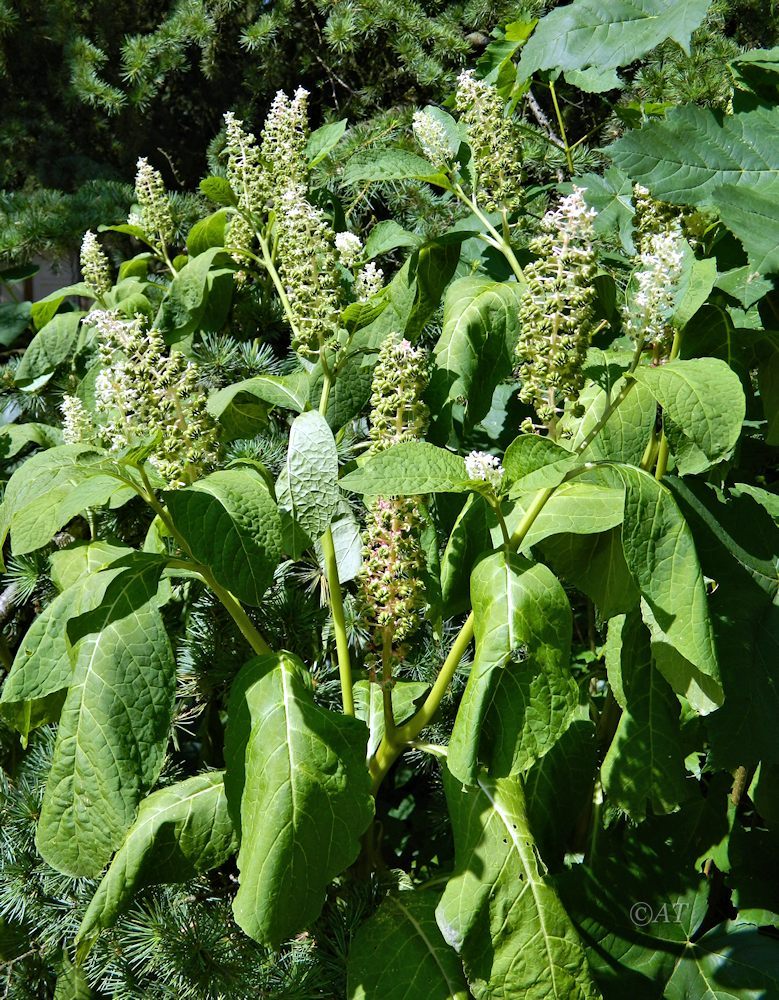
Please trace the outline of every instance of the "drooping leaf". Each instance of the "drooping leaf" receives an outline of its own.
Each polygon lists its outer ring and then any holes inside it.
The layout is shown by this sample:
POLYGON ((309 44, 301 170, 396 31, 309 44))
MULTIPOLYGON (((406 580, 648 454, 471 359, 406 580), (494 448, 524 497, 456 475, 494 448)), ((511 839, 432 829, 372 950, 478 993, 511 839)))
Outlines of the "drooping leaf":
POLYGON ((425 442, 405 442, 393 446, 371 458, 366 464, 341 479, 340 484, 344 489, 357 493, 384 496, 412 496, 438 492, 466 492, 473 487, 468 480, 464 459, 460 456, 425 442))
POLYGON ((31 317, 31 302, 8 302, 0 303, 0 345, 7 347, 11 346, 26 329, 31 317))
POLYGON ((281 520, 278 509, 262 477, 246 468, 216 472, 188 488, 166 493, 166 502, 176 527, 185 538, 195 558, 209 568, 218 582, 248 604, 257 606, 270 583, 281 554, 281 520))
MULTIPOLYGON (((576 480, 560 485, 546 503, 529 528, 521 547, 523 552, 529 552, 533 547, 551 536, 568 533, 579 535, 600 534, 622 523, 624 503, 622 491, 611 486, 576 480)), ((515 532, 532 501, 533 496, 522 496, 514 501, 512 509, 504 514, 509 533, 515 532)), ((493 543, 500 544, 499 529, 493 528, 493 543)))
POLYGON ((57 427, 40 423, 25 423, 23 424, 8 424, 0 429, 0 458, 5 459, 14 457, 29 444, 39 445, 43 448, 51 448, 63 444, 62 431, 57 427))
POLYGON ((314 703, 310 675, 299 660, 287 654, 275 654, 253 660, 242 669, 231 692, 225 753, 227 766, 225 786, 232 815, 240 814, 241 844, 238 860, 240 883, 233 907, 237 922, 254 939, 272 948, 309 925, 320 913, 328 884, 358 856, 361 836, 373 817, 373 803, 365 760, 367 729, 363 722, 322 709, 314 703))
POLYGON ((480 774, 477 787, 465 788, 445 770, 445 787, 455 840, 455 869, 435 914, 445 940, 460 954, 472 993, 477 1000, 490 997, 499 1000, 596 1000, 600 996, 590 977, 584 950, 538 855, 527 820, 523 785, 519 778, 492 779, 480 774))
POLYGON ((280 509, 289 513, 296 524, 313 540, 319 539, 329 527, 338 508, 341 494, 338 485, 338 456, 335 440, 326 420, 318 411, 311 411, 298 415, 291 425, 286 460, 277 484, 277 496, 280 509))
MULTIPOLYGON (((104 573, 95 572, 88 576, 64 581, 68 586, 36 617, 18 648, 0 697, 0 715, 26 739, 32 729, 58 719, 68 687, 73 677, 73 667, 66 631, 67 622, 72 618, 97 607, 102 601, 109 583, 125 570, 119 569, 104 573)), ((131 551, 117 548, 108 561, 131 551)), ((102 568, 96 560, 95 570, 102 568)))
POLYGON ((259 399, 273 406, 278 406, 301 413, 307 406, 309 386, 309 375, 303 371, 284 376, 260 375, 226 387, 210 396, 207 404, 209 413, 220 419, 229 406, 238 406, 241 394, 259 399))
POLYGON ((21 387, 27 386, 44 376, 51 376, 56 369, 68 359, 75 346, 83 312, 69 312, 56 315, 44 326, 39 331, 25 351, 21 361, 14 374, 14 382, 21 387))
MULTIPOLYGON (((580 456, 581 461, 615 460, 634 465, 640 464, 647 441, 654 427, 657 409, 656 401, 647 388, 637 384, 614 411, 604 426, 580 456)), ((587 385, 580 396, 579 401, 585 408, 585 415, 580 419, 569 418, 567 414, 562 422, 566 429, 572 432, 570 443, 571 449, 578 448, 594 428, 609 402, 622 387, 622 381, 618 380, 606 388, 593 382, 587 385)))
MULTIPOLYGON (((169 342, 177 342, 189 334, 203 317, 209 305, 210 292, 218 278, 232 273, 234 267, 221 246, 212 246, 193 257, 179 270, 173 279, 160 308, 157 323, 166 332, 169 342), (217 260, 221 254, 223 261, 217 260)), ((229 294, 225 306, 229 306, 229 294)))
POLYGON ((227 806, 222 771, 200 774, 154 792, 142 801, 136 818, 91 901, 83 918, 76 938, 77 954, 82 961, 93 945, 100 931, 113 925, 118 917, 131 903, 135 893, 150 885, 185 881, 222 864, 231 856, 237 845, 227 806))
POLYGON ((652 634, 653 651, 658 667, 676 692, 684 695, 702 715, 711 711, 723 702, 717 658, 704 581, 691 533, 669 489, 642 470, 622 465, 602 468, 597 475, 613 485, 620 483, 625 491, 625 500, 622 541, 626 562, 642 596, 642 614, 652 634))
POLYGON ((190 230, 187 237, 187 251, 190 257, 195 257, 214 247, 223 247, 225 242, 225 230, 229 215, 224 208, 198 221, 190 230))
MULTIPOLYGON (((352 510, 342 497, 331 525, 331 530, 339 581, 344 584, 354 579, 360 571, 363 560, 363 544, 360 524, 352 510)), ((315 548, 320 565, 325 573, 325 563, 321 541, 315 542, 315 548)))
POLYGON ((155 596, 162 564, 156 557, 142 558, 135 552, 136 563, 110 581, 100 606, 68 621, 68 637, 72 647, 73 673, 63 709, 36 835, 38 851, 53 868, 70 875, 94 877, 101 871, 134 819, 137 806, 157 778, 163 762, 172 715, 176 664, 155 596))
POLYGON ((578 704, 578 689, 569 671, 572 620, 570 606, 562 587, 545 565, 533 564, 519 556, 497 552, 479 561, 471 576, 471 600, 474 616, 475 658, 454 725, 447 758, 449 771, 463 783, 475 784, 482 764, 495 778, 523 772, 550 749, 572 721, 578 704))
POLYGON ((625 560, 621 537, 621 529, 618 525, 608 530, 592 534, 563 533, 544 539, 541 546, 544 556, 561 577, 578 588, 594 602, 602 619, 607 620, 616 615, 628 612, 639 604, 639 592, 625 560))
POLYGON ((633 179, 648 188, 654 197, 674 204, 693 205, 717 205, 716 190, 725 184, 760 189, 764 183, 775 178, 779 169, 779 110, 762 108, 739 114, 722 116, 711 110, 688 104, 671 109, 663 119, 650 122, 639 129, 630 130, 606 150, 616 166, 633 179))
POLYGON ((745 399, 740 380, 724 361, 716 358, 700 358, 689 360, 675 360, 658 367, 638 367, 632 377, 647 387, 663 409, 663 426, 681 475, 700 473, 730 456, 739 438, 745 414, 745 399))
POLYGON ((380 997, 384 1000, 466 1000, 470 997, 459 957, 443 939, 436 921, 435 913, 438 897, 435 893, 423 889, 392 894, 387 897, 373 916, 361 925, 352 942, 347 964, 347 1000, 369 1000, 380 997))
POLYGON ((218 204, 228 206, 236 206, 238 200, 229 183, 226 178, 212 175, 201 180, 199 187, 201 192, 212 201, 218 204))
POLYGON ((372 228, 364 247, 364 255, 366 259, 370 260, 382 254, 401 247, 418 247, 421 241, 419 236, 404 229, 394 220, 385 220, 378 223, 372 228))
POLYGON ((451 403, 459 397, 465 398, 466 426, 472 427, 488 414, 495 386, 511 373, 513 365, 513 350, 518 334, 518 301, 519 287, 516 283, 498 282, 486 277, 475 276, 458 279, 449 286, 445 295, 442 333, 434 349, 432 374, 427 396, 433 410, 439 417, 451 409, 451 403))
POLYGON ((610 800, 638 823, 645 818, 648 804, 657 815, 673 811, 686 796, 684 763, 679 721, 680 703, 653 661, 649 634, 637 609, 626 615, 612 619, 609 625, 607 649, 607 666, 612 689, 623 710, 617 729, 603 763, 601 772, 604 788, 610 800))
MULTIPOLYGON (((711 0, 694 0, 680 5, 671 0, 612 0, 607 5, 593 0, 575 0, 571 4, 552 11, 542 18, 523 50, 517 71, 523 80, 542 69, 579 70, 594 68, 600 72, 630 64, 670 37, 688 52, 691 33, 703 21, 711 0)), ((609 80, 600 90, 611 89, 614 80, 609 80)))
POLYGON ((596 768, 595 728, 584 705, 580 707, 574 720, 551 749, 531 767, 524 779, 527 811, 530 825, 542 858, 549 866, 562 867, 564 855, 583 810, 592 799, 596 768))
POLYGON ((441 559, 441 593, 444 616, 448 617, 462 612, 470 608, 470 575, 477 558, 494 547, 490 532, 490 509, 485 499, 477 494, 467 496, 466 502, 456 520, 441 559))
POLYGON ((4 540, 10 529, 12 537, 12 551, 18 555, 31 551, 47 543, 64 524, 87 507, 104 503, 113 495, 125 489, 118 481, 105 473, 104 462, 105 455, 98 447, 82 444, 66 444, 33 454, 12 476, 8 483, 0 512, 0 540, 4 540))

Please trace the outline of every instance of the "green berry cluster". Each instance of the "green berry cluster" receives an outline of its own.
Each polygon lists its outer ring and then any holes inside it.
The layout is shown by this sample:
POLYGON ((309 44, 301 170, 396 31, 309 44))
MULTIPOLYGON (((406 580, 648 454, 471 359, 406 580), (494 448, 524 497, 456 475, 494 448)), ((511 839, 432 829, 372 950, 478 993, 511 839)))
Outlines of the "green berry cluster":
POLYGON ((147 331, 142 316, 126 321, 111 313, 93 313, 91 317, 100 337, 100 354, 103 367, 96 380, 96 399, 99 413, 107 415, 98 432, 108 447, 118 450, 140 443, 159 430, 162 438, 155 446, 150 459, 170 488, 179 488, 193 482, 217 457, 217 427, 206 408, 206 395, 201 391, 198 369, 179 352, 168 353, 161 333, 153 328, 147 331))
POLYGON ((286 189, 281 196, 276 222, 278 249, 279 272, 288 299, 293 322, 293 349, 304 356, 315 357, 322 346, 334 337, 339 327, 341 281, 334 233, 322 211, 308 202, 304 185, 296 184, 286 189))
MULTIPOLYGON (((390 629, 393 643, 402 643, 418 629, 426 601, 422 578, 425 562, 421 539, 424 523, 420 512, 421 502, 419 497, 378 498, 369 513, 364 536, 364 560, 360 578, 360 606, 363 618, 373 631, 374 647, 383 648, 385 630, 390 629)), ((371 452, 375 454, 395 444, 417 440, 425 435, 430 414, 422 399, 428 380, 428 363, 424 351, 413 348, 408 341, 391 336, 383 343, 373 377, 371 403, 371 452)))
POLYGON ((512 116, 506 117, 503 100, 496 89, 484 81, 478 79, 470 69, 459 76, 455 99, 456 107, 460 114, 460 121, 465 128, 472 154, 471 168, 474 174, 473 183, 474 192, 488 211, 495 211, 505 207, 512 207, 519 197, 521 185, 521 149, 518 129, 512 116))
POLYGON ((429 411, 422 398, 429 380, 428 360, 424 351, 413 348, 409 341, 390 336, 384 342, 380 350, 372 381, 371 408, 371 452, 376 453, 400 442, 417 440, 425 436, 429 422, 429 411))
POLYGON ((547 212, 542 221, 542 232, 530 245, 538 258, 524 269, 528 284, 520 305, 521 334, 516 349, 518 377, 522 380, 520 399, 533 405, 540 420, 548 424, 555 422, 565 399, 576 401, 583 385, 582 368, 591 339, 596 292, 592 284, 596 269, 593 247, 593 221, 596 214, 585 204, 582 188, 574 187, 573 193, 562 199, 557 210, 547 212))

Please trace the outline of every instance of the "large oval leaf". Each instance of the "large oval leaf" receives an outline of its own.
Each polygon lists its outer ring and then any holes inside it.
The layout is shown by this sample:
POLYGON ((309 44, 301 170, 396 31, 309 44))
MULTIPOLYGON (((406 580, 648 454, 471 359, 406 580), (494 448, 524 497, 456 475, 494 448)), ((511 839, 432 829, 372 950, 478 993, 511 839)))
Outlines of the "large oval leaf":
POLYGON ((597 1000, 600 995, 591 980, 584 950, 540 859, 527 823, 523 785, 519 778, 492 779, 480 774, 477 787, 466 788, 445 770, 444 782, 455 839, 455 868, 435 914, 444 937, 461 956, 473 995, 479 1000, 516 1000, 597 1000))
POLYGON ((497 552, 483 559, 472 572, 471 587, 476 655, 456 719, 448 751, 448 768, 462 783, 475 784, 482 763, 496 777, 525 771, 561 737, 574 717, 578 704, 578 690, 569 670, 572 619, 570 606, 562 586, 547 567, 504 552, 497 552))
POLYGON ((338 456, 334 436, 324 416, 315 410, 297 416, 291 425, 286 461, 277 485, 279 507, 290 514, 294 522, 313 540, 318 540, 330 525, 339 505, 340 495, 338 484, 338 456))
POLYGON ((466 1000, 470 997, 459 958, 443 938, 436 922, 435 912, 439 897, 435 892, 418 890, 402 892, 387 897, 373 916, 360 927, 352 942, 347 965, 348 980, 347 993, 348 1000, 466 1000))
POLYGON ((278 509, 261 477, 247 468, 216 472, 188 488, 166 493, 166 502, 176 527, 186 540, 194 557, 210 569, 217 581, 246 603, 257 606, 270 583, 281 554, 281 521, 278 509))
POLYGON ((101 930, 113 925, 118 917, 130 904, 136 892, 149 885, 185 881, 224 863, 235 850, 236 840, 228 812, 222 771, 201 774, 157 791, 142 801, 136 819, 87 908, 76 938, 79 959, 83 959, 101 930))
POLYGON ((230 697, 225 753, 227 766, 226 789, 232 815, 240 815, 241 845, 238 857, 240 884, 233 906, 237 923, 255 940, 273 947, 305 928, 320 914, 329 882, 355 860, 360 850, 360 837, 373 817, 373 802, 365 759, 367 728, 361 721, 322 709, 314 703, 310 676, 300 661, 288 654, 273 654, 251 660, 238 675, 230 697))
POLYGON ((96 876, 104 867, 134 819, 138 803, 157 778, 162 765, 172 716, 175 681, 175 662, 165 627, 157 605, 156 592, 162 563, 154 557, 141 559, 111 580, 102 603, 96 609, 69 621, 68 628, 74 662, 72 678, 62 713, 36 837, 39 853, 57 870, 75 876, 96 876))

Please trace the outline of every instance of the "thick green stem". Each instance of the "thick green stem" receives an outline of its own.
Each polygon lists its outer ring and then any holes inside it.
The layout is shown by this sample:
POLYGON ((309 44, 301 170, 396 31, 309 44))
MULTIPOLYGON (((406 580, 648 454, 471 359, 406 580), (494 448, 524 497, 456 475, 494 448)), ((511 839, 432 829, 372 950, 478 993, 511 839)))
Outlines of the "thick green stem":
POLYGON ((295 340, 299 340, 300 336, 296 325, 295 318, 290 302, 277 270, 267 240, 257 231, 257 237, 262 253, 262 261, 271 278, 280 300, 295 340))
POLYGON ((238 599, 228 590, 217 582, 209 568, 199 563, 193 555, 188 543, 175 526, 166 509, 156 497, 145 470, 139 466, 138 470, 144 485, 144 491, 138 490, 137 485, 128 480, 155 512, 180 547, 193 560, 192 569, 200 575, 231 616, 246 640, 257 655, 271 654, 272 649, 251 620, 238 599))
POLYGON ((473 199, 468 196, 459 183, 455 183, 452 188, 454 193, 480 220, 491 235, 492 239, 484 239, 502 253, 520 284, 526 286, 526 279, 523 271, 508 241, 492 224, 488 218, 481 210, 473 199))
MULTIPOLYGON (((657 457, 657 463, 655 471, 655 477, 659 482, 664 477, 667 471, 669 456, 669 447, 667 437, 663 428, 660 440, 657 457)), ((677 357, 681 346, 681 331, 677 330, 675 333, 668 361, 672 361, 677 357)))
MULTIPOLYGON (((344 715, 354 716, 355 712, 354 707, 351 664, 343 603, 335 550, 331 528, 328 526, 321 540, 322 550, 329 595, 329 600, 336 642, 336 649, 340 680, 344 715)), ((332 379, 331 373, 326 368, 320 401, 319 412, 323 417, 326 413, 332 379)))

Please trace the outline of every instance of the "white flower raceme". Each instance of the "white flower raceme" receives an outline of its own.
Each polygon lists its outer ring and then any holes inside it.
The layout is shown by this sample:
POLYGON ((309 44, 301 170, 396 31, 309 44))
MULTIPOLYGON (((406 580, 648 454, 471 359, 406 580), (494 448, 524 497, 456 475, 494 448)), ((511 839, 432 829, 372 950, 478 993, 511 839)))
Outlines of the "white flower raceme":
POLYGON ((65 394, 60 408, 63 419, 62 429, 64 443, 73 444, 88 440, 94 435, 94 428, 91 417, 83 403, 79 398, 71 395, 65 394))
POLYGON ((307 91, 300 86, 291 100, 283 91, 277 92, 266 119, 261 138, 261 155, 268 165, 271 181, 278 193, 291 185, 304 183, 307 172, 306 145, 309 133, 308 124, 307 91))
POLYGON ((160 332, 153 328, 147 330, 144 318, 125 319, 115 313, 98 311, 90 314, 90 322, 97 328, 102 369, 95 381, 97 411, 103 419, 96 432, 110 449, 119 450, 146 440, 161 431, 161 439, 149 458, 172 489, 184 486, 215 460, 217 437, 214 421, 207 412, 205 394, 201 391, 196 367, 179 352, 169 353, 160 332))
POLYGON ((338 232, 335 237, 335 244, 338 254, 340 262, 345 268, 351 269, 359 259, 363 249, 361 238, 352 232, 338 232))
POLYGON ((174 224, 169 200, 161 174, 151 166, 146 158, 138 158, 135 185, 135 196, 138 206, 138 213, 132 213, 128 221, 138 223, 147 236, 161 249, 172 241, 174 233, 174 224))
POLYGON ((504 474, 504 470, 500 461, 497 457, 481 451, 472 451, 465 459, 466 469, 469 479, 485 481, 495 489, 499 488, 504 474))
POLYGON ((83 237, 80 255, 80 263, 84 280, 94 294, 99 298, 109 291, 112 285, 109 261, 102 249, 96 235, 91 231, 87 231, 83 237))
POLYGON ((503 101, 496 89, 484 81, 477 78, 473 70, 462 72, 458 78, 455 102, 472 150, 477 193, 482 195, 485 207, 492 210, 515 203, 519 199, 521 183, 521 150, 518 133, 513 117, 505 115, 503 101))
POLYGON ((295 185, 286 189, 281 196, 277 219, 279 271, 289 303, 294 325, 293 349, 304 355, 313 356, 338 332, 340 281, 335 243, 335 236, 322 211, 307 201, 305 188, 301 185, 295 185))
POLYGON ((636 291, 623 308, 623 314, 626 332, 637 342, 643 339, 644 343, 663 347, 667 346, 673 335, 671 323, 683 260, 683 237, 679 223, 673 223, 662 232, 648 236, 644 242, 644 250, 638 256, 638 269, 634 276, 636 291))
POLYGON ((383 287, 384 276, 382 269, 378 268, 375 262, 371 261, 360 270, 355 280, 354 289, 355 295, 358 301, 366 302, 380 291, 383 287))
POLYGON ((269 182, 255 137, 245 130, 243 123, 229 111, 224 117, 226 127, 227 179, 238 200, 237 213, 230 216, 226 233, 226 243, 235 260, 241 263, 245 255, 244 251, 250 250, 255 236, 254 227, 249 219, 264 216, 269 195, 269 182))
POLYGON ((385 339, 380 350, 372 381, 371 409, 371 453, 376 453, 398 443, 424 438, 429 422, 429 411, 423 399, 429 378, 427 354, 423 349, 413 347, 409 341, 391 335, 385 339))
POLYGON ((593 246, 595 212, 586 205, 581 187, 574 187, 573 192, 561 200, 557 209, 546 213, 541 224, 542 233, 531 243, 531 248, 539 257, 524 269, 528 285, 520 304, 520 338, 516 348, 518 363, 517 373, 522 381, 520 399, 533 404, 540 419, 546 422, 555 420, 564 399, 576 400, 583 384, 582 367, 592 334, 595 293, 592 283, 596 270, 593 246))
POLYGON ((452 155, 446 131, 441 123, 428 113, 421 111, 416 111, 413 118, 413 130, 416 138, 426 159, 436 168, 444 168, 452 161, 452 155))

